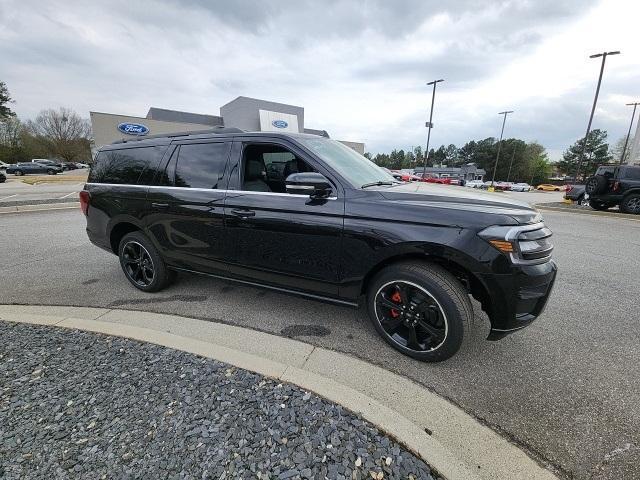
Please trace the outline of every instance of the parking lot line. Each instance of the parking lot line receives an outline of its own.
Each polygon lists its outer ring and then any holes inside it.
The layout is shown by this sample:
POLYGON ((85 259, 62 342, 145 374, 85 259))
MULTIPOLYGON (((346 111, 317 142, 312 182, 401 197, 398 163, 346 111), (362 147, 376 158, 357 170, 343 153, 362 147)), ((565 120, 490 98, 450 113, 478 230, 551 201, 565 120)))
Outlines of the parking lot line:
POLYGON ((0 201, 10 198, 17 196, 19 194, 14 194, 12 195, 11 195, 0 198, 0 201))
POLYGON ((58 198, 61 199, 62 199, 70 197, 70 196, 79 193, 75 191, 73 192, 72 192, 61 197, 58 198))

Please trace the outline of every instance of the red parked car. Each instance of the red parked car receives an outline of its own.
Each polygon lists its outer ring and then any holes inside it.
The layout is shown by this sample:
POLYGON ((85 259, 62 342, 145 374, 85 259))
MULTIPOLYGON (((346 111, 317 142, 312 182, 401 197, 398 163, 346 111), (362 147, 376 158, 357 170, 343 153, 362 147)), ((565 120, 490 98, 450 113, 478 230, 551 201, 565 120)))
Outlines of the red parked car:
POLYGON ((434 177, 428 177, 426 180, 427 182, 432 183, 443 184, 447 184, 447 185, 451 184, 451 179, 447 177, 442 178, 434 177))

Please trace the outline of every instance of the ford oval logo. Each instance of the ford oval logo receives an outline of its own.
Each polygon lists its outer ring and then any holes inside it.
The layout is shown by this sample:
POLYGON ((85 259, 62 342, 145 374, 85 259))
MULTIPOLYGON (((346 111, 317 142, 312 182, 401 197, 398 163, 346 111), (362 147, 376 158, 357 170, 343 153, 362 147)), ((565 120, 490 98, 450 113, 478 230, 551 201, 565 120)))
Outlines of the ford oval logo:
POLYGON ((119 124, 117 128, 123 133, 130 135, 134 135, 138 136, 145 135, 149 132, 149 128, 142 124, 124 122, 119 124))
POLYGON ((274 120, 273 122, 272 120, 272 125, 277 128, 286 128, 288 127, 288 123, 286 121, 282 120, 274 120))

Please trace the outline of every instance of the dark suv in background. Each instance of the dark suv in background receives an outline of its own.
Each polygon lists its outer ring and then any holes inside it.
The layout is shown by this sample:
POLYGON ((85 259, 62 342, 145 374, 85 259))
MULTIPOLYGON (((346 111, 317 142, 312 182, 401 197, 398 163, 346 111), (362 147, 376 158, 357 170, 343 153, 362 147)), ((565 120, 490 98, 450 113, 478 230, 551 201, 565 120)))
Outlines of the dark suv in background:
POLYGON ((550 230, 543 224, 541 215, 527 204, 513 199, 433 184, 400 182, 369 160, 337 141, 306 134, 250 133, 235 129, 221 128, 211 132, 126 141, 103 147, 98 153, 80 197, 91 242, 118 256, 126 278, 138 289, 153 293, 174 282, 176 271, 198 273, 353 306, 364 300, 374 327, 389 344, 405 354, 426 361, 442 361, 456 353, 474 313, 469 296, 476 297, 491 320, 489 339, 495 340, 529 325, 544 309, 556 275, 556 265, 551 259, 550 230))
POLYGON ((619 205, 620 211, 633 214, 640 214, 640 165, 603 165, 598 168, 595 175, 587 179, 585 186, 585 191, 589 196, 589 203, 591 207, 597 210, 604 210, 619 205))

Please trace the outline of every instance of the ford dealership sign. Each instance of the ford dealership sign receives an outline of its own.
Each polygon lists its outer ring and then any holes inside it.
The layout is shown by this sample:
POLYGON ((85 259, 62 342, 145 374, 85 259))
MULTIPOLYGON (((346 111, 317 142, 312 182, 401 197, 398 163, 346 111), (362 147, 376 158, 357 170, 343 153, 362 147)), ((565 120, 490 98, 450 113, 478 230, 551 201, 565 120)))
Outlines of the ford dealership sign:
POLYGON ((272 125, 277 128, 286 128, 288 127, 288 123, 286 121, 282 120, 274 120, 273 122, 272 120, 272 125))
POLYGON ((149 132, 149 128, 142 124, 124 122, 119 124, 117 128, 121 132, 129 135, 133 135, 140 136, 145 135, 149 132))

